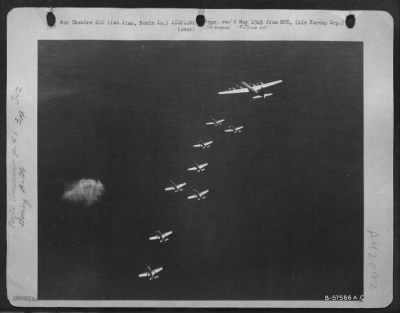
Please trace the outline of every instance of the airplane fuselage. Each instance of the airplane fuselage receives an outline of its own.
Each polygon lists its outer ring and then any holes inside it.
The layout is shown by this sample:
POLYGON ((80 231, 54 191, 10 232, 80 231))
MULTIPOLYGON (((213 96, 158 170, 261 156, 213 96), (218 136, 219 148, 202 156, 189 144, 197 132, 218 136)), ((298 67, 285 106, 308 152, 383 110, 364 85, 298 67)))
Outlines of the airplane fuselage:
POLYGON ((200 201, 200 200, 205 199, 205 198, 204 194, 203 197, 197 190, 193 190, 197 197, 197 200, 200 201))
POLYGON ((222 120, 217 121, 219 120, 213 120, 214 124, 214 126, 221 126, 223 122, 222 120))
POLYGON ((183 188, 178 188, 175 184, 174 188, 174 192, 179 192, 183 190, 183 188))
POLYGON ((174 188, 174 192, 179 192, 183 190, 183 188, 182 187, 178 188, 178 186, 175 182, 171 181, 172 187, 174 188))
POLYGON ((205 171, 205 167, 207 166, 207 163, 199 165, 197 162, 194 162, 191 168, 188 169, 188 171, 193 171, 200 172, 205 171))
POLYGON ((206 149, 210 148, 211 143, 204 143, 203 141, 199 141, 198 144, 202 149, 206 149))
POLYGON ((242 132, 242 128, 234 127, 235 126, 231 126, 227 129, 230 129, 234 134, 242 132))
POLYGON ((157 275, 153 275, 151 272, 150 274, 150 279, 149 277, 150 280, 157 279, 160 277, 157 275))
POLYGON ((152 270, 148 265, 147 268, 147 272, 149 276, 149 280, 157 279, 158 277, 158 275, 154 275, 152 272, 152 270))
POLYGON ((261 92, 256 90, 248 84, 245 82, 241 82, 240 84, 244 87, 248 89, 251 93, 258 95, 262 94, 261 93, 261 92))

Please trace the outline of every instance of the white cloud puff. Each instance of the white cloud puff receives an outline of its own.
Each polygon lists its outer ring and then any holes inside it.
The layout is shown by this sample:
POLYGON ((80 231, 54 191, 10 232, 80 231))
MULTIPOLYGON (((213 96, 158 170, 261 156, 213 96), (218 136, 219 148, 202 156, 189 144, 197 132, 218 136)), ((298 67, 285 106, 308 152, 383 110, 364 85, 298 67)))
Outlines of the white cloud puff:
POLYGON ((86 206, 91 206, 94 202, 98 201, 104 192, 104 187, 100 180, 82 178, 82 179, 71 184, 68 187, 65 191, 62 197, 65 200, 76 203, 82 203, 86 206))

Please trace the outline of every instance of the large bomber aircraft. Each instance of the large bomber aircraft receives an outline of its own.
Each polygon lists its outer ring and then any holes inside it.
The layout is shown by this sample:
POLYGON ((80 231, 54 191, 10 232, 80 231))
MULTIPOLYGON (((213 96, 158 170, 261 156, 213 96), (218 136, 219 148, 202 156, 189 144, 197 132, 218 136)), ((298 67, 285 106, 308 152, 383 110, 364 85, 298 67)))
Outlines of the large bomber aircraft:
POLYGON ((223 95, 228 94, 249 93, 253 94, 252 99, 256 99, 265 98, 274 94, 270 93, 263 93, 263 89, 284 82, 281 80, 273 81, 273 82, 265 83, 261 82, 253 84, 245 83, 247 82, 242 82, 237 86, 229 89, 225 91, 218 92, 218 94, 223 95))

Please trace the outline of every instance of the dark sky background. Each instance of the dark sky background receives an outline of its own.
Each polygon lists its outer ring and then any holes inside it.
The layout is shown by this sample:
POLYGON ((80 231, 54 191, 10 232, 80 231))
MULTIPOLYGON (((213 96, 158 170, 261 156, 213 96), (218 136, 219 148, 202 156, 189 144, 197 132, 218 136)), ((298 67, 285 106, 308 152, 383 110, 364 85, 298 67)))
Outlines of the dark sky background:
POLYGON ((85 299, 280 300, 322 300, 325 295, 341 294, 361 295, 363 283, 363 64, 362 44, 353 42, 281 42, 95 41, 39 41, 38 117, 39 257, 39 299, 85 299), (61 199, 65 186, 82 178, 93 178, 103 181, 106 191, 100 202, 88 207, 69 204, 61 199), (283 83, 268 89, 274 96, 259 100, 251 100, 248 94, 223 96, 216 93, 241 82, 271 81, 281 79, 283 83), (207 127, 203 124, 211 117, 224 118, 230 123, 245 126, 242 134, 225 134, 222 128, 207 127), (146 264, 165 267, 157 281, 140 279, 136 276, 145 269, 146 264), (156 229, 175 231, 171 240, 164 244, 147 240, 156 229), (209 197, 203 201, 186 200, 191 187, 210 188, 209 197), (183 193, 168 193, 164 191, 170 179, 188 182, 189 187, 183 193), (193 160, 209 162, 209 166, 203 174, 186 172, 193 160), (211 150, 199 151, 191 147, 200 139, 215 140, 211 150))

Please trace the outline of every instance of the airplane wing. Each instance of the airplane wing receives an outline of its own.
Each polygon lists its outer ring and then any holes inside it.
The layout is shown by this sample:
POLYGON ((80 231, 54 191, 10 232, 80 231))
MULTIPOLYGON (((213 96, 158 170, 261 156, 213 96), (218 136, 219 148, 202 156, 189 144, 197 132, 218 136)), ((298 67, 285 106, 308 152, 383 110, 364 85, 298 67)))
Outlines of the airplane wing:
POLYGON ((275 81, 268 83, 264 83, 257 85, 257 84, 250 86, 256 90, 258 90, 272 86, 283 82, 282 80, 277 80, 279 81, 275 81))
POLYGON ((226 129, 225 128, 224 132, 233 132, 234 130, 230 128, 226 129))
POLYGON ((214 125, 216 123, 212 122, 206 122, 205 125, 214 125))
POLYGON ((147 272, 145 272, 138 275, 139 278, 148 277, 149 275, 149 273, 147 272))
POLYGON ((170 236, 173 232, 174 231, 169 231, 165 233, 164 232, 163 236, 166 237, 170 236))
POLYGON ((159 267, 159 268, 152 270, 152 275, 154 275, 162 271, 163 269, 163 267, 159 267))
POLYGON ((200 144, 196 144, 192 146, 197 148, 198 147, 202 147, 202 145, 200 144))
POLYGON ((161 238, 158 236, 153 236, 148 238, 150 239, 148 240, 158 240, 161 238))
POLYGON ((225 119, 220 119, 222 120, 217 120, 216 123, 221 123, 225 121, 225 119))
POLYGON ((188 199, 196 199, 197 197, 197 195, 191 195, 186 198, 188 199))
POLYGON ((179 184, 176 186, 178 189, 183 187, 186 186, 186 182, 184 183, 179 184))
POLYGON ((206 145, 210 145, 214 142, 212 141, 207 141, 209 142, 205 142, 204 145, 208 146, 206 145))
POLYGON ((209 163, 205 163, 198 166, 200 169, 201 169, 207 166, 208 164, 209 163))
POLYGON ((207 190, 205 190, 199 193, 200 196, 202 196, 208 193, 209 192, 208 188, 207 190))
POLYGON ((197 170, 196 169, 196 167, 191 167, 186 170, 191 171, 197 170))
POLYGON ((174 190, 174 187, 170 186, 172 187, 167 187, 163 190, 167 191, 170 191, 174 190))
POLYGON ((240 126, 235 128, 236 130, 240 130, 244 128, 244 126, 240 126))
POLYGON ((225 91, 218 92, 218 94, 222 95, 225 94, 232 94, 243 93, 247 93, 250 91, 246 88, 236 88, 238 89, 233 89, 225 91))

